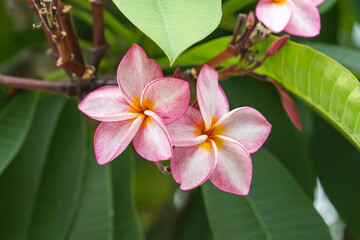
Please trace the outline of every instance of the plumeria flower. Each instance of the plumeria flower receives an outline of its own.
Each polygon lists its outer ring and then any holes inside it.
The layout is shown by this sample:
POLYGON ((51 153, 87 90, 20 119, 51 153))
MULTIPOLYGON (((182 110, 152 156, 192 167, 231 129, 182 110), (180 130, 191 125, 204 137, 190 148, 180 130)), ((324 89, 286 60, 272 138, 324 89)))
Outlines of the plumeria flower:
POLYGON ((285 31, 291 34, 306 37, 312 37, 317 36, 320 32, 321 27, 320 16, 317 6, 324 2, 326 0, 260 0, 257 5, 256 10, 256 15, 259 20, 268 28, 272 31, 276 33, 283 31, 285 31))
POLYGON ((173 122, 180 118, 185 112, 189 104, 190 94, 188 83, 180 79, 164 77, 158 64, 152 59, 147 58, 146 54, 140 46, 134 44, 121 61, 118 68, 117 75, 118 86, 107 86, 97 89, 86 96, 79 104, 79 109, 91 118, 102 122, 98 127, 95 133, 94 142, 95 155, 99 164, 104 164, 110 162, 125 150, 129 143, 133 140, 134 147, 138 154, 147 160, 154 161, 166 160, 171 158, 173 151, 172 144, 167 130, 165 125, 173 122))
POLYGON ((260 148, 267 138, 271 130, 271 126, 263 116, 256 110, 249 107, 237 108, 229 112, 229 104, 226 96, 218 83, 218 74, 216 70, 206 65, 205 64, 200 73, 197 82, 197 97, 200 110, 190 106, 184 115, 178 120, 167 126, 174 146, 175 146, 173 157, 171 159, 171 170, 175 181, 181 184, 180 189, 185 190, 192 189, 202 184, 208 179, 221 190, 241 195, 248 195, 252 177, 252 163, 249 154, 255 152, 260 148))

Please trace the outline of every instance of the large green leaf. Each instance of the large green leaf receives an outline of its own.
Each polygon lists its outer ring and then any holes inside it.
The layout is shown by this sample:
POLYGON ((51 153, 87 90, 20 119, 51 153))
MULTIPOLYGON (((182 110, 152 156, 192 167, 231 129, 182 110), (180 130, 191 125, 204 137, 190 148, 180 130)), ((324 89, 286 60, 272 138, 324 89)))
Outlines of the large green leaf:
POLYGON ((353 239, 360 239, 360 209, 360 177, 359 173, 360 165, 360 152, 325 122, 319 117, 315 120, 314 137, 312 144, 312 148, 313 152, 312 156, 315 167, 322 185, 326 193, 342 219, 345 222, 349 229, 357 238, 353 239))
POLYGON ((309 46, 323 53, 332 58, 340 63, 349 70, 353 72, 356 76, 360 76, 360 66, 359 62, 360 56, 360 50, 358 49, 342 45, 329 44, 325 43, 307 43, 309 46))
POLYGON ((69 236, 69 240, 84 240, 113 239, 113 221, 112 186, 110 176, 110 169, 108 165, 102 166, 98 165, 95 158, 93 149, 91 149, 87 162, 87 168, 84 189, 76 218, 71 232, 69 236))
POLYGON ((114 223, 114 239, 119 240, 126 239, 133 240, 143 239, 143 234, 140 228, 135 209, 134 192, 134 175, 135 153, 132 147, 128 147, 126 151, 124 152, 116 159, 111 163, 111 176, 113 187, 113 191, 114 223))
POLYGON ((209 225, 205 210, 204 204, 202 196, 200 189, 198 189, 190 193, 190 198, 189 202, 178 218, 173 227, 172 235, 167 239, 186 240, 206 240, 211 239, 211 234, 209 225))
MULTIPOLYGON (((274 56, 265 61, 263 65, 255 71, 259 74, 264 74, 273 78, 283 85, 288 90, 307 102, 310 106, 320 114, 336 128, 351 142, 360 149, 360 85, 358 80, 346 69, 334 60, 319 52, 307 46, 292 42, 288 42, 282 50, 274 56)), ((276 37, 271 38, 259 44, 255 45, 255 49, 265 52, 270 43, 274 41, 276 37)))
POLYGON ((73 221, 75 212, 78 206, 80 194, 82 187, 85 162, 85 149, 86 137, 84 125, 77 107, 77 101, 68 101, 62 114, 51 144, 45 165, 43 171, 40 184, 37 191, 36 201, 33 207, 32 217, 27 239, 34 239, 39 240, 44 239, 65 239, 70 229, 71 223, 73 221))
POLYGON ((113 1, 124 15, 135 25, 161 47, 169 59, 171 65, 180 53, 193 44, 209 35, 219 24, 221 17, 221 0, 198 0, 196 1, 190 0, 114 0, 113 1))
POLYGON ((37 99, 37 95, 32 92, 24 92, 12 98, 5 106, 0 113, 0 176, 2 173, 14 157, 19 150, 23 143, 31 125, 36 107, 37 99))
POLYGON ((29 133, 21 149, 15 158, 0 178, 0 235, 2 239, 25 240, 28 228, 30 223, 33 206, 35 202, 42 171, 52 138, 64 103, 65 98, 61 96, 57 96, 49 98, 45 98, 37 107, 33 123, 29 131, 29 133))
POLYGON ((143 239, 142 233, 138 222, 134 205, 133 192, 133 174, 134 154, 133 149, 129 148, 111 163, 104 166, 98 165, 94 155, 92 148, 88 158, 88 167, 86 175, 84 190, 79 207, 78 213, 71 232, 69 236, 69 240, 83 240, 114 239, 112 240, 123 239, 136 240, 143 239))
POLYGON ((203 185, 202 190, 208 217, 215 239, 227 240, 228 239, 261 240, 265 239, 272 240, 302 240, 306 239, 327 240, 331 239, 326 224, 313 207, 311 202, 300 188, 296 182, 274 157, 265 150, 261 150, 253 155, 253 180, 249 196, 240 196, 223 192, 217 188, 208 181, 203 185))

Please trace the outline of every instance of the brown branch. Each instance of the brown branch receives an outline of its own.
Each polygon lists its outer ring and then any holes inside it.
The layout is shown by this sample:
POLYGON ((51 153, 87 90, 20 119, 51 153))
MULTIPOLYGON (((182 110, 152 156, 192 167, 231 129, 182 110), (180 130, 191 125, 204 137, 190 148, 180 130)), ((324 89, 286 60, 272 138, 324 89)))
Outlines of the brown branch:
POLYGON ((66 37, 66 41, 70 51, 74 56, 77 61, 82 64, 84 64, 84 60, 82 54, 79 43, 78 38, 72 19, 71 9, 72 7, 68 5, 65 5, 61 11, 60 16, 60 23, 62 31, 65 31, 67 35, 66 37))
POLYGON ((71 83, 63 82, 49 82, 40 80, 17 77, 10 76, 0 75, 0 86, 4 86, 9 87, 22 89, 31 90, 41 91, 55 93, 65 94, 68 96, 72 96, 82 98, 88 93, 100 87, 108 85, 117 85, 117 81, 112 79, 98 79, 93 82, 91 86, 80 89, 77 87, 75 83, 69 82, 71 83))
POLYGON ((109 47, 109 44, 106 42, 105 37, 104 16, 103 11, 104 13, 104 8, 105 0, 90 0, 92 6, 93 26, 93 44, 92 48, 90 52, 91 54, 89 63, 97 69, 99 65, 101 60, 104 56, 106 51, 109 47))
MULTIPOLYGON (((47 31, 46 30, 44 26, 42 24, 43 31, 47 39, 52 50, 52 52, 57 53, 58 53, 56 45, 52 40, 51 33, 47 31)), ((33 0, 26 0, 29 6, 37 16, 40 21, 40 19, 39 13, 33 2, 33 0)))
POLYGON ((35 90, 56 93, 64 93, 68 95, 73 95, 71 90, 75 87, 73 83, 48 82, 34 79, 30 79, 10 76, 0 75, 0 86, 4 86, 23 89, 31 90, 35 90))
MULTIPOLYGON (((45 32, 47 36, 51 36, 49 41, 53 44, 51 54, 53 56, 59 55, 59 58, 57 60, 57 67, 63 67, 64 69, 73 73, 77 76, 81 78, 86 70, 85 66, 74 57, 74 54, 72 54, 66 41, 66 37, 67 35, 65 31, 61 31, 60 27, 56 21, 50 21, 49 17, 53 12, 49 13, 46 7, 42 6, 39 0, 34 0, 32 3, 31 0, 26 0, 30 6, 34 10, 41 21, 45 32)), ((60 1, 55 1, 56 5, 58 5, 59 10, 54 5, 52 9, 56 8, 55 9, 56 12, 63 9, 63 7, 60 1)), ((57 12, 55 19, 57 19, 59 15, 57 12)), ((69 35, 72 37, 74 35, 69 35)))

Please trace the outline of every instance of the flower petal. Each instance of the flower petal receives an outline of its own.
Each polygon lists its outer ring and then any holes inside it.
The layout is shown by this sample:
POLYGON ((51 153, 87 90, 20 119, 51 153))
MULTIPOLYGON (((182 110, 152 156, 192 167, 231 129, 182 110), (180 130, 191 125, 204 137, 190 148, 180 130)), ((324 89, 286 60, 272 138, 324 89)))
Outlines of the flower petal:
POLYGON ((125 93, 128 97, 134 101, 134 99, 140 99, 143 90, 148 83, 155 79, 163 77, 161 69, 157 63, 153 59, 149 59, 144 51, 141 47, 136 44, 134 44, 123 58, 119 65, 117 72, 117 77, 118 83, 120 87, 125 93))
POLYGON ((222 129, 222 135, 233 139, 237 141, 245 147, 249 153, 253 153, 257 151, 263 144, 266 140, 271 130, 271 124, 267 121, 263 115, 256 110, 252 108, 248 107, 234 109, 218 121, 215 127, 222 129))
POLYGON ((318 10, 316 6, 309 0, 293 0, 295 6, 293 15, 290 21, 284 30, 289 33, 295 35, 306 37, 312 37, 317 36, 320 32, 321 26, 320 15, 318 10))
POLYGON ((78 106, 79 110, 87 115, 92 118, 99 121, 120 121, 135 118, 140 115, 137 113, 131 113, 132 108, 124 98, 124 94, 121 89, 116 86, 105 86, 91 92, 80 102, 78 106))
POLYGON ((225 94, 221 88, 218 82, 218 74, 216 70, 208 65, 204 65, 199 75, 197 82, 197 97, 200 109, 202 115, 207 129, 211 127, 212 123, 213 122, 219 119, 229 111, 229 104, 227 98, 225 94))
POLYGON ((111 161, 123 152, 136 134, 142 123, 145 117, 142 115, 134 120, 128 120, 117 122, 102 122, 98 127, 95 133, 94 142, 94 147, 96 158, 98 163, 102 165, 107 163, 111 161))
POLYGON ((211 140, 208 140, 199 145, 187 147, 176 147, 174 150, 174 154, 171 160, 171 171, 175 181, 181 184, 180 189, 185 190, 192 189, 202 184, 208 179, 216 165, 217 159, 217 151, 215 143, 211 140))
POLYGON ((212 183, 221 190, 235 194, 242 195, 247 195, 249 191, 251 183, 252 177, 252 163, 249 154, 243 146, 237 142, 231 139, 224 137, 219 137, 222 143, 220 148, 218 145, 218 161, 215 169, 212 174, 209 178, 212 183))
POLYGON ((207 135, 202 135, 198 128, 203 128, 204 124, 201 114, 199 110, 191 106, 189 106, 187 110, 183 116, 180 119, 166 126, 169 132, 173 146, 191 146, 199 144, 207 139, 207 135))
POLYGON ((292 1, 287 0, 280 4, 272 2, 271 0, 260 0, 256 7, 256 15, 260 22, 261 22, 268 28, 272 31, 276 33, 283 31, 289 22, 293 13, 294 9, 294 5, 292 1))
POLYGON ((152 111, 147 110, 143 113, 146 115, 146 119, 143 122, 138 132, 134 138, 133 143, 135 149, 138 154, 144 158, 151 161, 156 161, 167 160, 171 158, 173 150, 169 134, 164 124, 159 117, 152 111))
POLYGON ((322 4, 325 0, 310 0, 317 6, 318 6, 322 4))
POLYGON ((161 78, 153 81, 148 84, 145 88, 141 97, 140 101, 143 109, 148 109, 156 113, 162 120, 164 124, 168 124, 173 122, 180 118, 185 112, 189 104, 190 98, 190 93, 189 84, 182 80, 175 78, 161 78))

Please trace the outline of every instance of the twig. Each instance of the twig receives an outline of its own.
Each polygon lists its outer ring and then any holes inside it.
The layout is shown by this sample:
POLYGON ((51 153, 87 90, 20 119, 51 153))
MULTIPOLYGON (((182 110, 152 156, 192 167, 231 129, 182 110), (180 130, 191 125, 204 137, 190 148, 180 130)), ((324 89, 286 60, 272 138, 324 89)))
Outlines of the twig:
POLYGON ((49 82, 40 80, 32 79, 17 77, 10 76, 0 75, 0 86, 3 86, 15 88, 31 90, 42 91, 54 93, 58 93, 65 94, 68 96, 72 96, 80 98, 84 97, 89 92, 102 86, 109 85, 117 85, 117 80, 102 79, 98 79, 93 82, 91 86, 79 90, 75 83, 69 82, 71 83, 65 82, 49 82))
POLYGON ((161 163, 163 162, 157 161, 155 163, 156 167, 160 170, 159 171, 166 175, 170 174, 171 172, 171 170, 169 166, 165 166, 161 163))
POLYGON ((97 69, 99 65, 101 60, 105 54, 106 50, 109 48, 109 44, 105 42, 105 37, 104 16, 103 11, 104 13, 104 8, 105 0, 90 0, 92 6, 93 24, 93 45, 91 51, 90 59, 89 63, 97 69))
POLYGON ((73 95, 71 90, 75 87, 73 83, 51 82, 43 81, 34 79, 30 79, 10 76, 0 75, 0 85, 10 87, 24 89, 32 90, 36 90, 55 93, 64 93, 68 95, 73 95))
POLYGON ((72 20, 71 11, 71 6, 67 5, 65 6, 64 6, 60 14, 61 29, 66 32, 67 36, 66 39, 67 44, 69 47, 70 52, 73 53, 75 58, 79 63, 84 64, 84 61, 80 47, 77 34, 72 20))
MULTIPOLYGON (((53 53, 58 54, 57 48, 55 43, 52 40, 51 33, 47 31, 46 30, 44 26, 42 24, 43 31, 48 41, 50 46, 53 53)), ((39 12, 35 6, 33 2, 33 0, 26 0, 29 6, 37 16, 38 18, 39 19, 40 19, 39 12)))

